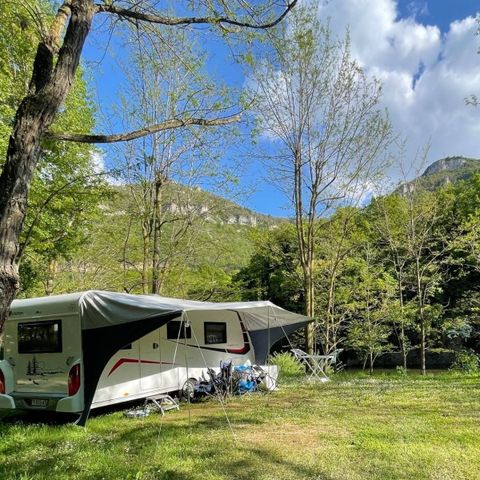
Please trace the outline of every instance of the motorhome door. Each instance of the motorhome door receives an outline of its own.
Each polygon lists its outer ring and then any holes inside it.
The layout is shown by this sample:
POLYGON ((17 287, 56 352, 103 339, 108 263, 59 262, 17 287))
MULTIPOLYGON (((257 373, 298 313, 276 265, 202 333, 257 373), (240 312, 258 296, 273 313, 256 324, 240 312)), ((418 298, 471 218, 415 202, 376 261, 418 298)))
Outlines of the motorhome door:
POLYGON ((162 388, 161 361, 160 334, 158 328, 155 331, 151 332, 140 339, 139 343, 140 363, 140 380, 141 390, 145 392, 162 388))

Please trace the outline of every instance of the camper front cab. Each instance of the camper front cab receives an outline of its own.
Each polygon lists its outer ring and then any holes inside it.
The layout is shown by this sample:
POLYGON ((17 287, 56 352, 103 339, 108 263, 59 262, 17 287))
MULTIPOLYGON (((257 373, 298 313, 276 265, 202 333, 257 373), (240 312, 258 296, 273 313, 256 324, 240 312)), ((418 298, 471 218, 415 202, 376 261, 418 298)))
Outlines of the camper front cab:
MULTIPOLYGON (((139 296, 101 292, 88 292, 14 301, 4 334, 4 358, 0 363, 0 409, 47 410, 61 412, 82 412, 85 407, 85 386, 94 383, 93 408, 147 397, 151 395, 181 390, 189 379, 197 380, 204 376, 207 368, 218 367, 221 360, 232 359, 234 364, 255 363, 255 353, 251 338, 252 333, 245 325, 255 325, 258 344, 258 325, 261 321, 270 323, 270 306, 277 308, 268 302, 225 304, 190 302, 153 296, 139 296), (85 378, 86 373, 90 376, 100 362, 99 379, 85 378), (116 347, 111 341, 121 342, 125 340, 134 339, 116 347), (149 331, 137 339, 138 332, 149 331), (109 348, 116 353, 110 356, 109 348)), ((305 323, 305 318, 299 315, 295 317, 296 329, 305 323)), ((281 310, 289 315, 290 324, 294 314, 281 310)))

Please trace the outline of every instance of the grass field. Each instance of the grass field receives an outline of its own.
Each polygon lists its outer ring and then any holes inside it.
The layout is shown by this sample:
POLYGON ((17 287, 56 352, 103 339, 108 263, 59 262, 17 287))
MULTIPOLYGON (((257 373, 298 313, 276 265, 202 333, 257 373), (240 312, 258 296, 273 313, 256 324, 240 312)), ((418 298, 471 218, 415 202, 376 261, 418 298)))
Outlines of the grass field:
POLYGON ((401 376, 391 373, 370 377, 360 374, 341 374, 327 384, 310 384, 296 380, 281 385, 281 390, 272 394, 257 394, 229 400, 225 407, 232 429, 228 425, 224 411, 218 402, 209 401, 193 404, 189 410, 184 404, 179 412, 170 412, 164 417, 152 415, 144 419, 126 419, 120 411, 94 415, 85 429, 69 425, 46 425, 29 423, 8 417, 0 423, 0 479, 170 479, 175 480, 206 479, 319 479, 480 479, 480 376, 434 375, 423 378, 417 375, 401 376))

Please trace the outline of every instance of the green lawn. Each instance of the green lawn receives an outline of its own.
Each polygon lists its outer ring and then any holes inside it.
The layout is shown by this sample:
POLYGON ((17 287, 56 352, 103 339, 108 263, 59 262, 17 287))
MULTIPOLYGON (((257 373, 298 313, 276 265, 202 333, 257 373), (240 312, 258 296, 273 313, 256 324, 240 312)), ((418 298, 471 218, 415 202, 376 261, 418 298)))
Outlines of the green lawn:
POLYGON ((60 478, 103 479, 238 479, 242 480, 259 479, 480 479, 480 376, 432 375, 425 378, 415 375, 405 378, 394 374, 373 376, 344 374, 325 384, 309 384, 297 381, 283 384, 280 391, 267 395, 257 394, 229 400, 225 407, 232 426, 232 434, 220 403, 208 401, 192 405, 190 411, 185 404, 179 412, 170 412, 164 417, 153 415, 145 419, 125 419, 121 411, 93 416, 86 429, 67 425, 60 426, 20 423, 7 417, 0 425, 0 479, 53 479, 60 478))

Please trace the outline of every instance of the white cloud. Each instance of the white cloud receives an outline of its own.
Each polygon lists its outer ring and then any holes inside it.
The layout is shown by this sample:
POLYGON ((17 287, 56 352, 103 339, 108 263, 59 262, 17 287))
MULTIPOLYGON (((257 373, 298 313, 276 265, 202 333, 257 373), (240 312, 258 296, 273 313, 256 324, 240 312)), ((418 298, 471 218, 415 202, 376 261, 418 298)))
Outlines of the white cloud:
POLYGON ((106 171, 105 164, 105 152, 101 150, 97 149, 95 149, 91 151, 90 158, 91 160, 94 173, 98 174, 102 173, 106 171))
POLYGON ((412 3, 412 17, 399 19, 396 0, 331 0, 320 2, 319 11, 320 19, 330 18, 330 25, 335 34, 343 37, 346 27, 350 28, 353 55, 367 72, 383 82, 383 105, 388 108, 395 131, 408 139, 408 156, 413 157, 416 150, 431 141, 428 162, 450 155, 461 155, 480 157, 480 109, 465 105, 465 98, 474 93, 480 93, 480 57, 477 53, 479 37, 475 35, 477 28, 475 19, 470 17, 453 22, 448 32, 442 34, 437 26, 422 25, 417 19, 426 3, 418 2, 412 3))
POLYGON ((111 185, 116 186, 124 185, 125 183, 119 176, 119 175, 112 171, 107 168, 106 163, 106 151, 97 148, 92 150, 90 156, 94 173, 97 174, 104 174, 104 178, 107 183, 111 185))

